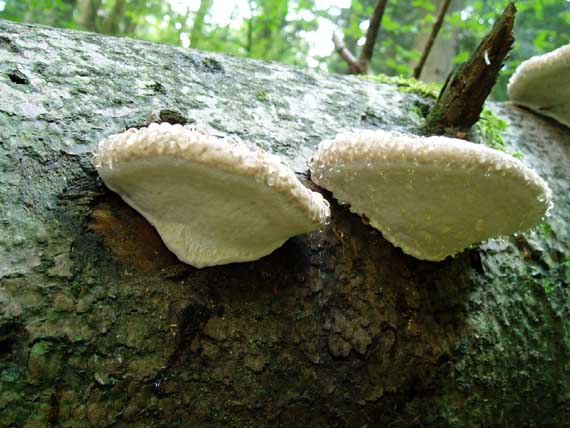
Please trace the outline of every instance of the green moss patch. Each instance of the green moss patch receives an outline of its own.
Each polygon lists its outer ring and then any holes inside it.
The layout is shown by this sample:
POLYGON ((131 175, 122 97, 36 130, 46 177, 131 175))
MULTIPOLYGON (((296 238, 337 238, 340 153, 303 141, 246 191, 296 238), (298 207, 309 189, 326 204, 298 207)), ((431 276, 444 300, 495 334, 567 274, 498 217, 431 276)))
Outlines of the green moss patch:
POLYGON ((268 100, 268 95, 265 90, 260 90, 256 93, 256 97, 259 101, 263 102, 267 102, 268 100))
POLYGON ((477 142, 499 151, 508 152, 505 140, 502 135, 502 132, 506 130, 508 125, 506 121, 495 115, 491 110, 484 108, 477 123, 474 126, 472 130, 474 136, 477 142))
POLYGON ((412 78, 408 78, 401 76, 389 76, 382 74, 374 76, 367 75, 362 77, 365 79, 394 86, 401 92, 410 93, 414 93, 424 97, 436 99, 437 98, 442 87, 441 83, 426 83, 412 78))

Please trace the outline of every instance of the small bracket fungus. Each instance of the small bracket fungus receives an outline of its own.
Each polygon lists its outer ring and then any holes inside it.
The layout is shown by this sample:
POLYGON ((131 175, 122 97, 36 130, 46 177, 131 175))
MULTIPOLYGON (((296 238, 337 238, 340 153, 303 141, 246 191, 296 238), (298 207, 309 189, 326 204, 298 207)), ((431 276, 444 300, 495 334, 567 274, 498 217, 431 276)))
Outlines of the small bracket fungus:
POLYGON ((508 88, 509 98, 515 103, 528 108, 536 112, 555 119, 570 127, 570 43, 544 55, 532 57, 519 65, 509 81, 508 88))
POLYGON ((198 268, 235 262, 255 260, 272 252, 292 236, 314 230, 324 225, 330 214, 328 202, 319 194, 308 189, 298 180, 293 171, 282 164, 277 157, 263 152, 250 150, 241 142, 213 137, 186 126, 163 123, 114 135, 101 141, 93 162, 104 182, 153 224, 169 249, 181 260, 198 268))
POLYGON ((459 252, 471 244, 493 237, 510 234, 527 229, 538 223, 551 204, 551 191, 543 179, 512 156, 484 146, 457 139, 442 137, 425 138, 380 131, 364 131, 337 135, 336 139, 322 142, 311 162, 311 177, 314 182, 331 191, 339 202, 349 204, 351 211, 366 216, 372 226, 382 232, 385 238, 408 254, 420 259, 439 261, 459 252))

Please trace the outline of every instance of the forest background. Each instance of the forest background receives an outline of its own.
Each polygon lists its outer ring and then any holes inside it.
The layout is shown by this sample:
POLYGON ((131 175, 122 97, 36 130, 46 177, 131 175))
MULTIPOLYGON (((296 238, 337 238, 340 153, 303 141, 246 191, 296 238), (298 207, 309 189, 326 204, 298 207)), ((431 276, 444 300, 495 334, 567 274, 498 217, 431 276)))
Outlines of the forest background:
MULTIPOLYGON (((0 19, 92 31, 117 36, 124 36, 156 42, 269 60, 309 67, 331 72, 345 73, 347 64, 336 54, 332 40, 333 31, 337 31, 343 36, 346 47, 356 54, 364 43, 366 31, 376 0, 71 0, 0 0, 0 19)), ((426 43, 442 0, 392 0, 387 3, 369 73, 410 76, 426 43)), ((425 81, 443 81, 454 66, 466 60, 507 4, 507 0, 453 0, 440 33, 420 78, 425 81)), ((506 83, 518 64, 531 56, 547 52, 570 42, 570 0, 522 0, 517 2, 518 13, 515 27, 516 43, 492 96, 498 100, 506 99, 506 83)))

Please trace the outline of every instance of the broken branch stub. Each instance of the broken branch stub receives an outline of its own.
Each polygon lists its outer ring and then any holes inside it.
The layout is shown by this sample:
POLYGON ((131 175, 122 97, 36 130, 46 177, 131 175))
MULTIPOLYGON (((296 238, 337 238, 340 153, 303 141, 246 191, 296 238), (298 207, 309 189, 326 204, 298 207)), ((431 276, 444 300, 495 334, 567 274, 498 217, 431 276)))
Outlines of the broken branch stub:
POLYGON ((468 130, 478 121, 484 103, 496 82, 499 73, 509 52, 512 48, 515 39, 513 32, 516 10, 515 3, 511 2, 506 8, 491 30, 476 49, 470 59, 449 75, 435 104, 428 116, 426 124, 426 133, 431 135, 444 133, 447 128, 453 129, 468 130))

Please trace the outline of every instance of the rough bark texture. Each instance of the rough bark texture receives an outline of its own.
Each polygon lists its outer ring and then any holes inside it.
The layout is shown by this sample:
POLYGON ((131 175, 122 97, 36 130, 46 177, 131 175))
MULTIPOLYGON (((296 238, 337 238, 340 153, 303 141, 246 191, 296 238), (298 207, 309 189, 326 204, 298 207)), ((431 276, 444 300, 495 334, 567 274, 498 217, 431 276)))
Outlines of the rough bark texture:
POLYGON ((469 59, 449 75, 433 109, 428 116, 426 128, 430 134, 442 134, 447 128, 464 130, 468 130, 478 121, 485 102, 496 82, 500 71, 508 54, 512 48, 515 40, 513 30, 516 12, 515 3, 511 2, 469 59))
POLYGON ((211 132, 234 135, 277 154, 305 178, 305 162, 320 140, 348 126, 418 132, 422 125, 415 106, 427 103, 417 95, 400 93, 390 86, 350 77, 319 74, 280 65, 89 34, 0 22, 0 427, 263 427, 568 426, 570 418, 570 265, 569 190, 570 132, 555 123, 509 105, 490 106, 510 124, 505 136, 510 149, 522 151, 525 161, 538 170, 554 189, 556 206, 546 224, 524 234, 490 241, 441 263, 423 262, 405 255, 354 214, 332 202, 333 220, 326 230, 289 240, 282 248, 259 261, 197 270, 177 262, 147 223, 102 185, 89 161, 99 138, 145 121, 149 112, 172 107, 211 132), (29 80, 11 80, 16 68, 29 80))

